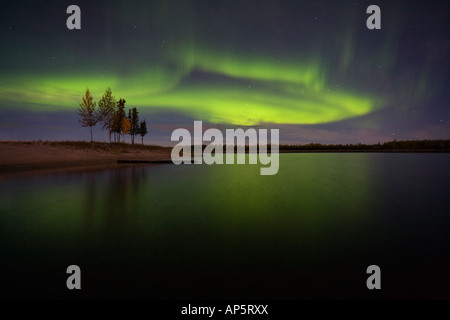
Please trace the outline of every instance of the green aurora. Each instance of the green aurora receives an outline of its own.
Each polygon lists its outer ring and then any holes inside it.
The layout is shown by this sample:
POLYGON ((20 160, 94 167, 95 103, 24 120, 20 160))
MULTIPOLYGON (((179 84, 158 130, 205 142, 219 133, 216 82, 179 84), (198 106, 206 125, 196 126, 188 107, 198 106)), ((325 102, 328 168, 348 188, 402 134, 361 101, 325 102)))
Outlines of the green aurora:
MULTIPOLYGON (((21 113, 47 114, 74 114, 84 92, 88 87, 97 101, 109 86, 115 97, 126 99, 127 107, 137 107, 143 116, 158 114, 174 114, 218 124, 249 125, 275 124, 280 125, 342 125, 342 130, 387 128, 385 132, 392 134, 401 126, 415 128, 422 119, 440 121, 446 117, 445 100, 446 57, 445 32, 439 25, 430 24, 423 31, 415 13, 408 11, 409 4, 382 1, 382 30, 371 31, 366 28, 366 2, 360 1, 345 4, 323 1, 278 2, 274 1, 243 2, 186 0, 176 1, 136 2, 131 5, 120 1, 100 2, 94 5, 86 1, 79 1, 83 16, 82 31, 69 31, 65 26, 65 6, 52 6, 49 12, 37 4, 27 3, 28 10, 16 11, 17 5, 5 8, 7 28, 2 31, 3 42, 0 79, 0 110, 19 125, 21 113), (432 114, 433 118, 422 117, 425 113, 432 114)), ((443 11, 436 7, 434 14, 443 11)))
POLYGON ((125 98, 130 105, 146 108, 162 107, 185 112, 212 122, 221 122, 239 125, 253 125, 266 122, 296 124, 314 124, 341 120, 368 114, 381 105, 380 101, 369 95, 354 94, 349 90, 334 90, 327 86, 326 71, 317 62, 293 61, 280 63, 264 57, 246 57, 222 55, 205 51, 201 51, 176 57, 170 61, 124 77, 110 73, 104 76, 99 77, 97 72, 63 75, 33 74, 1 81, 0 96, 3 101, 26 103, 32 103, 35 109, 50 111, 63 108, 72 109, 76 106, 84 90, 88 87, 98 99, 107 87, 111 87, 116 96, 125 98), (221 77, 222 81, 193 83, 182 81, 195 71, 221 77))

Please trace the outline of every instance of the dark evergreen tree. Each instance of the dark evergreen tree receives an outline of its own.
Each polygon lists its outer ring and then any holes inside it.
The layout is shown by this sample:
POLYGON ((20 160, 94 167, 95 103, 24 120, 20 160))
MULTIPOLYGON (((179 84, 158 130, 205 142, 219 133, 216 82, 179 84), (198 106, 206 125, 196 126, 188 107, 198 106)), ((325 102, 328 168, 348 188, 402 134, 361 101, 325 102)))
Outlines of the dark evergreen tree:
POLYGON ((144 121, 140 123, 140 126, 139 133, 141 137, 142 145, 143 143, 143 138, 148 132, 146 124, 146 123, 145 119, 144 121))
POLYGON ((132 139, 132 144, 134 144, 134 136, 139 135, 140 133, 140 126, 138 114, 139 113, 135 107, 130 110, 129 111, 130 130, 130 134, 132 139))
POLYGON ((120 138, 122 133, 123 133, 123 120, 125 117, 125 99, 120 99, 117 103, 117 109, 115 113, 114 114, 114 120, 113 131, 115 139, 115 142, 120 142, 120 138))

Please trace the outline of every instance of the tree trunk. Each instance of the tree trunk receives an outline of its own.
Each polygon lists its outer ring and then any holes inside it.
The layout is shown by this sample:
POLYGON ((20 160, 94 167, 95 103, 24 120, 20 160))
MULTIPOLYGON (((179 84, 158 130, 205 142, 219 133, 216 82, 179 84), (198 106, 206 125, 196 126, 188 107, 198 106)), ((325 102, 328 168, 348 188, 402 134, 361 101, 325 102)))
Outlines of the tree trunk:
POLYGON ((143 144, 143 136, 141 136, 142 142, 142 146, 143 144))
POLYGON ((91 142, 92 144, 93 141, 93 135, 92 130, 92 126, 90 126, 91 142))

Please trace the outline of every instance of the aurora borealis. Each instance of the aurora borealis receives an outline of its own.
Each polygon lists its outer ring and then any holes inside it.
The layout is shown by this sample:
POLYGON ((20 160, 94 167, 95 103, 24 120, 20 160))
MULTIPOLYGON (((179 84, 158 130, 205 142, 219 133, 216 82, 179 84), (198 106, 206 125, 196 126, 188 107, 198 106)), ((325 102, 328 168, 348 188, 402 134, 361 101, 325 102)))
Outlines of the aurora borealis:
POLYGON ((368 30, 365 26, 368 1, 220 1, 96 1, 56 2, 6 1, 1 4, 2 19, 0 32, 2 38, 0 88, 0 134, 3 139, 79 139, 85 132, 76 125, 76 108, 84 90, 89 87, 95 99, 99 99, 107 87, 112 87, 113 95, 127 99, 127 107, 138 107, 154 131, 149 141, 164 144, 173 127, 192 124, 192 120, 200 120, 224 127, 228 125, 277 127, 281 129, 281 142, 298 143, 314 141, 328 143, 384 141, 395 138, 411 139, 448 138, 448 125, 450 30, 448 22, 449 5, 444 2, 376 1, 382 12, 382 30, 368 30), (82 30, 68 30, 65 25, 68 15, 64 11, 71 3, 81 7, 82 30))

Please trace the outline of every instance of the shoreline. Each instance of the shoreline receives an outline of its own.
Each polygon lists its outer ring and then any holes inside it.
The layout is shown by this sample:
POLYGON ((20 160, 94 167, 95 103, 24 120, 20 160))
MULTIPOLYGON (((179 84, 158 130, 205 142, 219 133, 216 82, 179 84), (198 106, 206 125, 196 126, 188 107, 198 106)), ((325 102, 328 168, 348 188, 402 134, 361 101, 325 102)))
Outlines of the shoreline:
POLYGON ((118 164, 118 160, 165 160, 170 159, 171 148, 155 146, 99 143, 71 142, 40 142, 0 141, 0 178, 24 173, 45 172, 65 170, 75 170, 91 168, 99 168, 124 166, 126 164, 118 164))
MULTIPOLYGON (((64 170, 80 170, 129 166, 136 165, 154 165, 158 163, 168 163, 171 158, 171 147, 165 147, 149 145, 113 144, 98 142, 93 143, 72 141, 63 142, 21 141, 0 141, 0 178, 26 173, 59 171, 64 170)), ((343 150, 322 149, 314 150, 285 150, 281 149, 278 153, 450 153, 450 149, 415 149, 343 150)))

